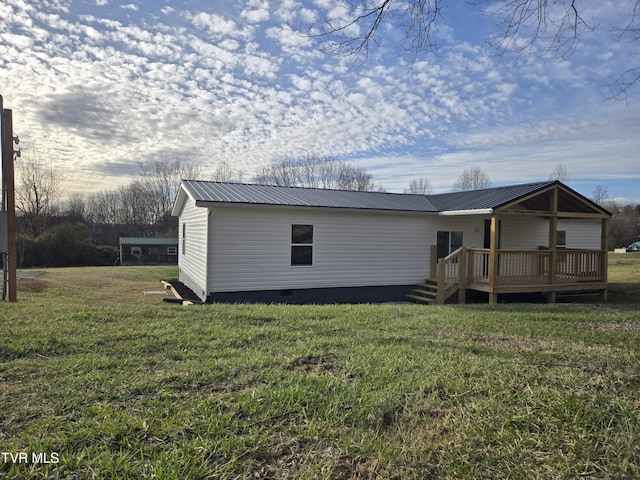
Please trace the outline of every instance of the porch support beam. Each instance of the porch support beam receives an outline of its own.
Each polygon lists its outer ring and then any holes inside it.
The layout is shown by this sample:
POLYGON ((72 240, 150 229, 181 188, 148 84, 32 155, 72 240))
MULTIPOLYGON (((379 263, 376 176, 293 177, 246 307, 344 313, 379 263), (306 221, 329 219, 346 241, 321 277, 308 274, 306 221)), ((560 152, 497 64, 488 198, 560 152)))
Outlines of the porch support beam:
POLYGON ((541 210, 523 210, 525 209, 515 210, 500 210, 500 214, 507 215, 529 216, 546 217, 550 217, 555 216, 559 218, 571 218, 594 219, 599 219, 608 218, 607 214, 582 212, 570 212, 560 211, 556 212, 541 210))
MULTIPOLYGON (((609 232, 610 220, 608 217, 602 220, 601 231, 601 248, 603 252, 601 269, 602 275, 602 280, 605 285, 609 284, 608 283, 608 260, 609 238, 609 232)), ((602 291, 602 300, 606 301, 608 297, 608 289, 605 287, 602 291)))
MULTIPOLYGON (((552 195, 550 203, 550 209, 552 214, 549 218, 549 247, 551 251, 549 270, 549 278, 548 282, 550 286, 555 283, 557 268, 557 228, 558 220, 557 216, 558 208, 558 190, 557 186, 552 191, 552 195)), ((552 290, 549 294, 549 301, 554 304, 556 300, 556 292, 552 290)))
POLYGON ((489 276, 489 285, 490 289, 489 298, 489 304, 497 304, 497 293, 495 293, 496 283, 497 285, 498 268, 499 264, 498 259, 499 233, 499 223, 498 218, 495 214, 491 216, 490 245, 489 276))

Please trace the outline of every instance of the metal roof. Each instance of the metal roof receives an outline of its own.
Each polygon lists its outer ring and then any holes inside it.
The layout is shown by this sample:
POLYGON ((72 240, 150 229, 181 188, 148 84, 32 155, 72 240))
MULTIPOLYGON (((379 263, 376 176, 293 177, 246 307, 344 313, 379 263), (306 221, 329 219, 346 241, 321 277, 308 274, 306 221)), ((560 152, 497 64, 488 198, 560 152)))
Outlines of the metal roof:
POLYGON ((178 238, 170 237, 120 237, 119 240, 120 245, 132 245, 136 246, 145 245, 155 246, 162 245, 177 245, 179 242, 178 238))
POLYGON ((560 185, 560 199, 567 211, 608 214, 608 212, 576 192, 557 181, 550 181, 504 186, 477 190, 431 195, 426 195, 352 191, 296 187, 291 187, 189 180, 185 180, 181 183, 183 188, 177 197, 173 215, 177 215, 179 200, 184 191, 198 204, 204 206, 211 204, 234 204, 315 207, 436 213, 454 212, 458 213, 487 210, 492 211, 522 199, 525 208, 536 210, 544 210, 549 206, 548 190, 555 185, 560 185))
POLYGON ((437 212, 424 195, 419 195, 373 192, 350 191, 297 187, 286 187, 263 185, 201 181, 185 180, 181 183, 189 195, 198 203, 226 203, 260 205, 273 205, 378 210, 426 212, 437 212))
POLYGON ((427 196, 432 205, 439 211, 445 212, 450 211, 475 210, 484 209, 494 209, 525 196, 553 185, 555 181, 542 182, 513 185, 468 191, 456 192, 427 196))

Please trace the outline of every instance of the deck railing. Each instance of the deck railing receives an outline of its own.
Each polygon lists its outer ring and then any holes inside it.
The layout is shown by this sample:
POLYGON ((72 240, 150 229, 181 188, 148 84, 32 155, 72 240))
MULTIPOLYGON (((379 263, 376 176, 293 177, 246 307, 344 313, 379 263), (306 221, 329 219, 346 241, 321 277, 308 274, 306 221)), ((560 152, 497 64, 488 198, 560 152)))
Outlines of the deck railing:
POLYGON ((549 268, 553 265, 554 251, 545 249, 537 250, 499 250, 497 260, 494 264, 497 268, 495 277, 491 279, 491 249, 461 247, 446 257, 439 259, 437 263, 437 274, 438 290, 436 302, 441 304, 458 289, 462 289, 462 296, 467 288, 493 289, 497 287, 518 286, 563 285, 578 283, 597 283, 606 281, 605 261, 606 257, 604 250, 588 250, 558 249, 555 253, 555 268, 549 268))
MULTIPOLYGON (((602 281, 604 277, 603 264, 604 254, 603 250, 585 250, 561 249, 556 251, 556 265, 554 278, 550 268, 552 260, 552 250, 499 250, 497 263, 498 267, 495 281, 496 285, 515 284, 527 284, 531 285, 555 283, 568 283, 590 281, 602 281)), ((468 283, 489 283, 490 249, 484 249, 470 248, 468 252, 468 283)))

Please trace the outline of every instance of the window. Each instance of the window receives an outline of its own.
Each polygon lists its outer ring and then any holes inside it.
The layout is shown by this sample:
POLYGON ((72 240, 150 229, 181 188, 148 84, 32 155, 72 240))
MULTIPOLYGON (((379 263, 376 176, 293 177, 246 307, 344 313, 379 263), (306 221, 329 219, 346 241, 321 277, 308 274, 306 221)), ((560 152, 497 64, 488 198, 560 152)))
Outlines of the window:
POLYGON ((566 248, 566 231, 557 231, 557 240, 556 244, 557 248, 566 248))
POLYGON ((459 231, 437 231, 437 254, 438 258, 443 258, 447 256, 459 248, 463 246, 463 232, 459 231))
POLYGON ((291 231, 291 265, 294 266, 313 265, 313 225, 307 225, 293 224, 291 231))
POLYGON ((186 223, 183 223, 182 226, 182 255, 185 255, 186 251, 186 223))
POLYGON ((176 255, 177 253, 177 247, 167 247, 167 255, 176 255))

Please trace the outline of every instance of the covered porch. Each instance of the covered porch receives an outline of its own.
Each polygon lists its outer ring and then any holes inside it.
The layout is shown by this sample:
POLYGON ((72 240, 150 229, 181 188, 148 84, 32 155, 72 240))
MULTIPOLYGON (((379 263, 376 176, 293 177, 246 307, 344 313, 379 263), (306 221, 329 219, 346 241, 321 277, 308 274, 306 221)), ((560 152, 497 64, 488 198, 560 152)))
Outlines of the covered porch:
MULTIPOLYGON (((442 304, 457 291, 459 303, 465 303, 467 289, 488 293, 490 305, 497 303, 499 294, 524 293, 545 293, 550 302, 555 302, 557 292, 589 293, 598 291, 605 300, 607 296, 607 272, 609 223, 610 215, 608 211, 560 183, 556 182, 542 190, 505 203, 485 212, 485 238, 483 246, 463 246, 443 258, 436 259, 436 246, 432 247, 432 259, 430 284, 434 294, 433 303, 442 304), (533 245, 529 248, 504 248, 503 230, 515 231, 514 225, 532 224, 548 225, 546 238, 536 237, 547 245, 533 245), (559 221, 566 225, 589 225, 593 236, 588 243, 579 239, 573 244, 588 244, 589 248, 572 248, 566 238, 569 234, 575 238, 581 235, 580 229, 570 230, 558 230, 559 221), (599 227, 599 242, 595 233, 599 227)), ((528 235, 521 232, 521 237, 528 235)))

